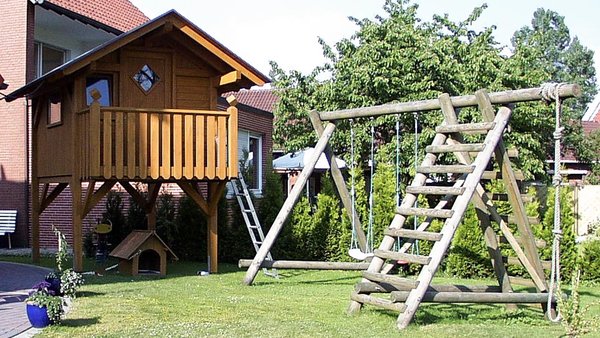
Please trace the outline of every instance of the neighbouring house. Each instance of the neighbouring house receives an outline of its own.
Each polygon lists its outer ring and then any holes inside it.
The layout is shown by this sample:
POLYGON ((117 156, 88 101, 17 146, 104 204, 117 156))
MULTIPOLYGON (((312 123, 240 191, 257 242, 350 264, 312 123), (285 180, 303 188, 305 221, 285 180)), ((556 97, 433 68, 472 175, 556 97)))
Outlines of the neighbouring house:
MULTIPOLYGON (((0 30, 6 35, 0 41, 0 71, 13 91, 54 68, 111 39, 149 20, 143 13, 127 0, 88 1, 72 0, 4 0, 2 4, 2 19, 0 23, 0 30)), ((30 102, 23 98, 8 103, 0 100, 0 119, 2 123, 0 139, 0 209, 18 210, 16 233, 13 237, 17 246, 25 246, 29 245, 30 156, 30 136, 31 119, 30 102)))
MULTIPOLYGON (((10 9, 4 16, 16 18, 11 22, 22 22, 22 36, 17 43, 0 42, 4 51, 15 49, 13 60, 23 60, 23 62, 11 62, 11 69, 2 57, 0 69, 13 90, 57 67, 61 67, 36 85, 43 83, 54 83, 58 77, 61 87, 72 78, 71 69, 62 65, 69 61, 77 63, 87 59, 97 50, 133 28, 148 21, 147 17, 128 1, 118 0, 103 2, 76 1, 24 1, 9 0, 10 9), (31 47, 17 50, 17 45, 31 47), (89 41, 85 43, 75 41, 84 40, 89 37, 89 41), (116 15, 114 8, 120 9, 116 15), (9 73, 3 70, 10 68, 9 73)), ((0 111, 3 121, 11 121, 3 127, 11 133, 0 133, 3 146, 0 150, 0 209, 15 209, 20 212, 15 243, 20 246, 32 245, 31 218, 31 135, 28 131, 33 127, 32 99, 17 98, 9 103, 0 100, 0 111)), ((264 176, 271 164, 267 163, 272 146, 272 112, 246 105, 244 99, 238 99, 238 128, 237 133, 238 155, 245 149, 252 154, 257 176, 253 181, 255 193, 260 193, 264 183, 264 176)), ((191 59, 201 56, 209 59, 209 63, 223 62, 211 53, 218 52, 229 57, 231 62, 240 62, 257 74, 260 81, 248 81, 245 76, 230 70, 223 84, 212 82, 205 88, 212 88, 208 94, 182 93, 174 106, 191 109, 200 99, 210 103, 210 107, 196 106, 192 109, 207 109, 224 111, 231 105, 220 95, 269 80, 202 31, 200 37, 219 48, 212 50, 202 46, 191 47, 187 55, 192 55, 191 59)), ((71 213, 72 199, 70 185, 55 190, 61 183, 53 182, 40 192, 52 197, 52 203, 46 206, 39 220, 39 247, 51 247, 57 244, 50 227, 55 224, 66 234, 69 241, 74 242, 71 213), (52 190, 57 196, 51 195, 52 190)), ((90 84, 102 94, 113 80, 112 100, 131 100, 131 106, 142 104, 134 98, 122 98, 113 94, 122 78, 117 74, 120 70, 94 68, 102 63, 93 61, 85 66, 88 72, 95 70, 103 75, 91 80, 90 84)), ((82 219, 83 231, 89 231, 103 211, 102 198, 98 205, 90 209, 86 217, 82 219)), ((56 103, 47 103, 51 114, 45 118, 55 119, 65 108, 57 109, 56 103)), ((33 97, 41 95, 38 89, 30 86, 28 96, 33 97)), ((49 132, 58 128, 51 123, 43 126, 49 132)), ((163 29, 163 34, 169 35, 172 28, 169 23, 163 29)), ((189 29, 201 32, 198 28, 188 22, 189 29)), ((53 146, 61 140, 51 138, 53 146)), ((110 95, 103 95, 100 100, 106 100, 110 95)), ((136 88, 143 88, 146 84, 138 84, 136 88)), ((181 190, 165 184, 170 189, 181 190)), ((228 68, 221 65, 221 72, 228 68)), ((86 189, 86 181, 81 188, 86 189)), ((117 185, 121 191, 126 189, 117 185)), ((147 46, 135 46, 142 49, 147 46)), ((172 38, 181 40, 180 36, 172 38)))

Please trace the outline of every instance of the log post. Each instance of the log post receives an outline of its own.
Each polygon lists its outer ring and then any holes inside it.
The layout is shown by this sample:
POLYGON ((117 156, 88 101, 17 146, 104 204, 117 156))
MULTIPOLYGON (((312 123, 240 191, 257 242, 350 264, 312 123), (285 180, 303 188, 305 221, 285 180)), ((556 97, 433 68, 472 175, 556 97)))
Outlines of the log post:
POLYGON ((232 95, 227 97, 227 100, 230 106, 226 109, 229 114, 228 133, 228 169, 229 167, 228 177, 238 177, 238 110, 236 106, 238 102, 234 95, 232 95))
MULTIPOLYGON (((32 240, 32 260, 35 264, 40 262, 40 214, 41 213, 40 208, 39 184, 39 180, 37 176, 37 170, 33 168, 35 167, 36 161, 33 161, 32 171, 32 189, 32 226, 31 232, 32 240)), ((35 151, 32 151, 32 157, 36 158, 35 157, 35 151)))
POLYGON ((248 269, 244 280, 244 284, 251 285, 264 260, 270 250, 283 226, 284 222, 286 221, 299 197, 303 193, 304 187, 315 167, 318 159, 323 152, 329 140, 332 136, 335 129, 335 124, 329 123, 325 128, 324 132, 315 146, 315 149, 311 157, 300 174, 296 183, 288 196, 267 234, 264 241, 248 269))

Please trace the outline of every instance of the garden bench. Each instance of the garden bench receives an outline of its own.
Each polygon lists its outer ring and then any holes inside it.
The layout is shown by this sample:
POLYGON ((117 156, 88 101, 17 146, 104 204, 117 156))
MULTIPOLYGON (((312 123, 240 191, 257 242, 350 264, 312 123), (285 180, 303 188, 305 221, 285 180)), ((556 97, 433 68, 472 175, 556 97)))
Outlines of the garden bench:
POLYGON ((0 236, 4 235, 8 235, 8 244, 10 250, 11 244, 10 234, 15 232, 16 223, 17 215, 17 210, 0 210, 0 236))

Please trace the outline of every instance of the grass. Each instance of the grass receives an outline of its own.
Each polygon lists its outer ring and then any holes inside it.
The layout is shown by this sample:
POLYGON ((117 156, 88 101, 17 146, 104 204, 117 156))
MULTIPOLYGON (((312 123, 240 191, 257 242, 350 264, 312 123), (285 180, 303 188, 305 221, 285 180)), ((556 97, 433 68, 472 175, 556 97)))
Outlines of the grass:
MULTIPOLYGON (((280 271, 281 279, 274 279, 260 274, 253 287, 241 286, 244 272, 231 265, 222 265, 220 274, 198 277, 196 271, 206 267, 192 262, 170 263, 168 276, 164 278, 146 276, 132 277, 110 274, 102 277, 86 276, 86 284, 82 288, 72 310, 64 319, 62 325, 45 328, 39 337, 135 337, 139 336, 184 337, 216 336, 229 337, 381 337, 397 335, 395 325, 397 314, 366 305, 358 316, 346 316, 349 295, 354 285, 360 278, 360 272, 305 271, 297 270, 280 271)), ((502 305, 472 305, 428 304, 419 308, 415 320, 402 335, 418 337, 556 337, 564 334, 563 326, 545 321, 539 306, 522 306, 515 312, 507 312, 502 305)), ((600 288, 581 287, 582 302, 588 303, 600 297, 600 288)), ((493 282, 484 280, 468 281, 438 277, 437 283, 485 284, 493 282)), ((51 267, 51 259, 42 263, 51 267)), ((11 256, 10 261, 20 261, 11 256)))

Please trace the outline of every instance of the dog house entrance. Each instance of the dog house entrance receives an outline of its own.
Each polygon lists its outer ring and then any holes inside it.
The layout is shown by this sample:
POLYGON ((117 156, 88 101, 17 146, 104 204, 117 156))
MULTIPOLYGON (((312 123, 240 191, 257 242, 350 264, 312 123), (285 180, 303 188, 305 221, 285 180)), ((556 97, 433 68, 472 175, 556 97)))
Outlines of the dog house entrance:
POLYGON ((150 249, 144 251, 140 254, 139 261, 139 267, 138 272, 141 274, 160 274, 160 255, 154 250, 150 249))

